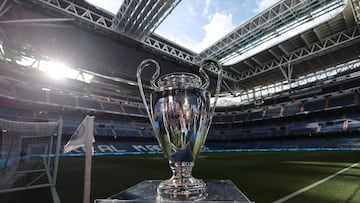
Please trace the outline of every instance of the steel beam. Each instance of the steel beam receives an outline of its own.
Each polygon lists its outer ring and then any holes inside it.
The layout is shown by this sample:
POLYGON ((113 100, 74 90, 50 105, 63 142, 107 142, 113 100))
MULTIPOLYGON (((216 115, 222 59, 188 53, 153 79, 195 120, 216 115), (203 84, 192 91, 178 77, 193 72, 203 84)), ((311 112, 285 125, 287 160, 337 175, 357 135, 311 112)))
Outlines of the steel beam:
POLYGON ((112 19, 110 19, 80 6, 70 1, 66 0, 32 0, 32 2, 37 2, 50 7, 78 18, 85 21, 93 24, 100 27, 104 28, 108 30, 115 31, 111 28, 112 24, 112 19))
POLYGON ((355 19, 358 24, 360 24, 360 0, 349 0, 351 1, 352 9, 355 19))
POLYGON ((244 71, 240 74, 238 81, 245 80, 258 75, 263 74, 269 71, 291 64, 293 65, 327 53, 345 46, 354 42, 360 40, 360 29, 358 25, 354 27, 336 34, 328 38, 324 39, 320 42, 310 45, 312 46, 299 49, 292 52, 287 56, 283 56, 279 59, 275 59, 267 63, 260 67, 258 67, 254 70, 244 71))
POLYGON ((288 29, 287 25, 292 22, 301 18, 301 22, 304 23, 313 18, 313 16, 324 11, 324 9, 318 9, 324 7, 330 7, 334 9, 338 8, 344 5, 344 0, 283 0, 281 1, 244 24, 218 41, 208 48, 200 53, 195 57, 195 61, 199 62, 206 58, 214 58, 225 62, 249 50, 255 46, 257 46, 277 36, 274 30, 288 29))
MULTIPOLYGON (((161 42, 150 36, 141 41, 132 38, 132 37, 120 32, 113 27, 113 20, 104 16, 100 14, 89 10, 70 1, 66 0, 32 0, 31 2, 40 4, 44 6, 44 5, 77 18, 78 20, 82 20, 86 22, 94 25, 93 29, 97 29, 101 28, 107 31, 114 32, 118 34, 137 41, 154 50, 160 51, 165 54, 191 64, 194 64, 194 53, 189 51, 184 51, 163 42, 161 42)), ((124 3, 126 6, 119 9, 123 12, 121 15, 125 15, 127 8, 131 6, 132 0, 125 0, 124 3)))
POLYGON ((125 35, 132 36, 132 38, 139 40, 143 40, 145 37, 150 35, 154 30, 158 24, 158 22, 162 22, 165 17, 173 10, 180 1, 181 0, 126 0, 122 5, 113 20, 113 28, 118 31, 124 33, 125 35))

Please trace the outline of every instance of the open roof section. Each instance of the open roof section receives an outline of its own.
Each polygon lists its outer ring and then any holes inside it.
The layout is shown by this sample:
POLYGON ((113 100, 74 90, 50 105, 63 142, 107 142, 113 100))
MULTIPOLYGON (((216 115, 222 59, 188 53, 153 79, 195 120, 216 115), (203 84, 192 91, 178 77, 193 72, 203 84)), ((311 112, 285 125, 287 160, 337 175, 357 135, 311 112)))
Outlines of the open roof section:
POLYGON ((300 26, 300 25, 313 20, 320 15, 340 7, 344 4, 344 0, 282 0, 259 14, 243 24, 212 45, 210 47, 198 54, 195 60, 200 61, 205 58, 215 58, 219 60, 225 59, 229 60, 244 53, 274 37, 274 36, 283 34, 284 30, 288 31, 289 24, 294 24, 296 21, 296 26, 300 26))
POLYGON ((235 0, 229 0, 225 1, 219 0, 206 0, 202 1, 182 0, 179 4, 157 29, 156 28, 155 33, 195 52, 199 53, 233 30, 237 27, 263 10, 279 0, 256 1, 250 0, 239 1, 235 0))
POLYGON ((86 1, 91 4, 92 4, 97 7, 97 8, 111 13, 115 15, 118 11, 119 10, 121 5, 122 5, 124 0, 84 0, 86 1))
MULTIPOLYGON (((226 65, 241 60, 240 54, 242 55, 270 38, 279 30, 295 21, 299 24, 309 21, 309 15, 311 15, 318 9, 330 5, 339 3, 335 0, 324 0, 320 1, 306 0, 261 0, 257 1, 247 0, 240 2, 233 0, 224 1, 218 0, 207 0, 201 1, 183 0, 169 1, 153 0, 149 1, 139 0, 109 0, 105 1, 95 0, 86 0, 96 6, 115 14, 113 21, 113 28, 132 38, 139 40, 143 40, 155 30, 156 34, 182 47, 184 47, 196 53, 195 65, 205 58, 216 58, 226 65)), ((310 17, 316 17, 316 12, 315 15, 310 17)))
MULTIPOLYGON (((125 0, 85 0, 88 2, 101 9, 116 15, 113 22, 119 30, 124 32, 131 27, 137 26, 143 22, 139 21, 146 16, 154 16, 157 11, 159 16, 163 17, 155 26, 151 27, 156 34, 174 43, 197 53, 199 53, 233 30, 240 25, 260 12, 278 1, 279 0, 261 0, 257 1, 249 0, 245 0, 240 2, 236 0, 229 0, 225 1, 219 0, 205 0, 201 1, 183 0, 175 1, 171 6, 171 1, 161 2, 163 1, 125 0), (170 8, 167 14, 160 13, 160 6, 169 2, 170 8)), ((128 34, 135 38, 139 35, 139 38, 144 37, 141 32, 145 34, 150 30, 139 29, 141 30, 132 29, 128 34)))

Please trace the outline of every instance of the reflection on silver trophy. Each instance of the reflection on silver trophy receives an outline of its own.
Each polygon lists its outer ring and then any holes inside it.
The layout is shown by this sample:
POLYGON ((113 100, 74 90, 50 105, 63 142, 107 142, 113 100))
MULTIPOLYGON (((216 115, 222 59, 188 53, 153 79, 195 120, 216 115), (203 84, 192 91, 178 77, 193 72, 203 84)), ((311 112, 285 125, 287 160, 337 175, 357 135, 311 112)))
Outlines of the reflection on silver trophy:
POLYGON ((203 79, 194 74, 188 73, 174 73, 165 75, 159 78, 160 72, 160 66, 155 60, 147 59, 140 64, 137 70, 137 78, 141 96, 148 114, 153 130, 165 156, 169 160, 169 164, 173 174, 171 178, 160 183, 157 189, 159 197, 172 200, 194 200, 206 197, 206 185, 203 180, 195 179, 191 174, 194 163, 206 139, 211 122, 220 89, 222 70, 221 66, 216 62, 212 60, 206 60, 200 67, 199 72, 203 79), (209 78, 203 69, 206 64, 217 68, 218 74, 218 78, 214 103, 210 108, 210 93, 206 90, 209 85, 209 78), (150 96, 150 109, 148 106, 144 93, 141 80, 141 74, 144 68, 154 66, 156 69, 150 81, 150 83, 154 91, 150 96))

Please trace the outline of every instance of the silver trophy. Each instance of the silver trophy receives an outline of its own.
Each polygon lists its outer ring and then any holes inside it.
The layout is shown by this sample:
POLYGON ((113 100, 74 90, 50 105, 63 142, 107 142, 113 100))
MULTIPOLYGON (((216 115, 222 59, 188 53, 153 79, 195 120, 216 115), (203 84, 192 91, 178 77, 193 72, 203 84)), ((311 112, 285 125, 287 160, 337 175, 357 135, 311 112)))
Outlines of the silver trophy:
POLYGON ((142 62, 138 67, 137 72, 137 80, 141 96, 143 101, 156 137, 162 149, 163 153, 168 160, 173 175, 170 179, 162 181, 158 186, 157 191, 160 198, 174 200, 193 200, 205 198, 207 194, 206 185, 203 180, 194 178, 191 174, 194 163, 206 139, 207 135, 212 119, 219 93, 222 75, 222 68, 216 61, 210 60, 205 61, 200 65, 199 73, 203 78, 191 73, 185 73, 181 72, 164 75, 158 79, 160 72, 160 66, 155 60, 147 59, 142 62), (215 99, 212 108, 210 106, 210 93, 206 90, 209 85, 209 78, 203 69, 204 65, 210 65, 216 67, 218 71, 218 79, 216 89, 215 99), (156 68, 150 82, 154 92, 150 94, 150 110, 145 97, 141 77, 143 69, 152 65, 156 68))

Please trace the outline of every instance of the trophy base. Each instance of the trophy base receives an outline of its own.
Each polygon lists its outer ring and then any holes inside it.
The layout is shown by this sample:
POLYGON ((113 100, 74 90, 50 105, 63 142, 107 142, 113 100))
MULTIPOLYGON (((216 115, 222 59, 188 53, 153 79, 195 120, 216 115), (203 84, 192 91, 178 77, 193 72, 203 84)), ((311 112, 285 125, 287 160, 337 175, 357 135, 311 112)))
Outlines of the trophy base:
POLYGON ((161 182, 160 183, 157 188, 157 192, 159 196, 162 200, 199 200, 204 199, 207 195, 207 190, 205 182, 202 180, 191 177, 183 178, 185 177, 179 178, 175 178, 173 177, 169 179, 161 182))
MULTIPOLYGON (((191 203, 195 200, 182 200, 178 201, 170 200, 165 200, 160 197, 157 191, 157 189, 161 181, 159 180, 145 180, 125 190, 111 196, 106 199, 96 199, 94 203, 130 203, 134 202, 139 203, 154 203, 158 202, 167 203, 173 203, 177 202, 186 203, 191 203)), ((222 203, 255 203, 249 200, 230 180, 205 180, 207 187, 207 196, 200 200, 195 201, 201 203, 215 203, 213 202, 222 203)))

